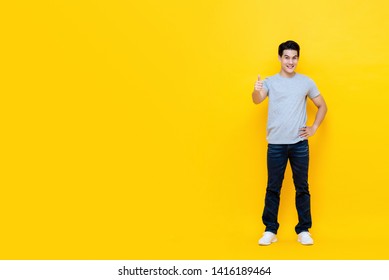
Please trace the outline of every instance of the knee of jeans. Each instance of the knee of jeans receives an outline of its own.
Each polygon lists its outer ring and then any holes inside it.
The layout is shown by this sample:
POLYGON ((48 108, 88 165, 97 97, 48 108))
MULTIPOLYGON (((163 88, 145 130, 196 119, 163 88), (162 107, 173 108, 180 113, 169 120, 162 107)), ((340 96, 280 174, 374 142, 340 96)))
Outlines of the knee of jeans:
POLYGON ((309 190, 309 185, 307 181, 300 181, 294 180, 294 184, 295 186, 296 192, 308 192, 309 190))
POLYGON ((307 187, 305 188, 296 188, 296 194, 299 195, 310 195, 309 190, 309 188, 307 187))
POLYGON ((304 189, 308 188, 308 182, 306 178, 302 178, 296 177, 294 175, 293 180, 293 182, 296 188, 300 189, 304 189))
POLYGON ((280 193, 281 187, 276 186, 278 187, 276 187, 271 185, 268 185, 266 189, 266 190, 268 193, 272 193, 278 195, 279 197, 280 193))

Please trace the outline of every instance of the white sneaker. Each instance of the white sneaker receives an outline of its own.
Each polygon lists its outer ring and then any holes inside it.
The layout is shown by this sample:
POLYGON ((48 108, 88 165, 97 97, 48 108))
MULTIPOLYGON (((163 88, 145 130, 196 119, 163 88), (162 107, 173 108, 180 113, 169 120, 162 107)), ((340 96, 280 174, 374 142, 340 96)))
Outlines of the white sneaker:
POLYGON ((276 234, 273 233, 269 231, 265 231, 262 237, 258 240, 259 245, 265 245, 263 246, 270 245, 272 243, 276 242, 277 240, 276 234))
POLYGON ((313 245, 314 243, 314 242, 309 232, 305 231, 304 231, 298 234, 298 242, 299 242, 303 245, 313 245))

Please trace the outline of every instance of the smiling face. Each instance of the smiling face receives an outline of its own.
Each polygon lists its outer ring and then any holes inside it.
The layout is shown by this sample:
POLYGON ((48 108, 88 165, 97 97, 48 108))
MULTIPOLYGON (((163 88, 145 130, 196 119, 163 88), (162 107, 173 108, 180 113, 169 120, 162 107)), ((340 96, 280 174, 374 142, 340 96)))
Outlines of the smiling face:
POLYGON ((295 70, 297 66, 299 57, 298 56, 298 52, 295 50, 288 49, 283 51, 283 53, 281 57, 279 55, 279 59, 281 63, 281 70, 280 74, 285 77, 293 77, 295 73, 295 70))

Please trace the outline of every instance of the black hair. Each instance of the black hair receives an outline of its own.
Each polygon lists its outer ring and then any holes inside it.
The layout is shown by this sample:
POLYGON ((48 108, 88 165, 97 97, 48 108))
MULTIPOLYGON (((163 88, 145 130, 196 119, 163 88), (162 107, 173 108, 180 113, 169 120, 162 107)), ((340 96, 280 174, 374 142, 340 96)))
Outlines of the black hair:
POLYGON ((296 42, 289 40, 285 42, 280 44, 278 49, 278 53, 281 58, 284 50, 295 50, 297 51, 297 55, 299 58, 300 54, 300 47, 296 42))

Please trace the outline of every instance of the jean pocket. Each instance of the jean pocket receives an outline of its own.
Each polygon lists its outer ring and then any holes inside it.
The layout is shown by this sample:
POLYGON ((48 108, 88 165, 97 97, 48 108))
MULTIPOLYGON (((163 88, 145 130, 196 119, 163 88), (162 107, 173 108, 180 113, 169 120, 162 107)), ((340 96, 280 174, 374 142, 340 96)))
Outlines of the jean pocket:
POLYGON ((305 141, 298 142, 294 148, 293 151, 294 156, 301 157, 307 157, 309 154, 309 145, 307 140, 303 140, 305 141))

